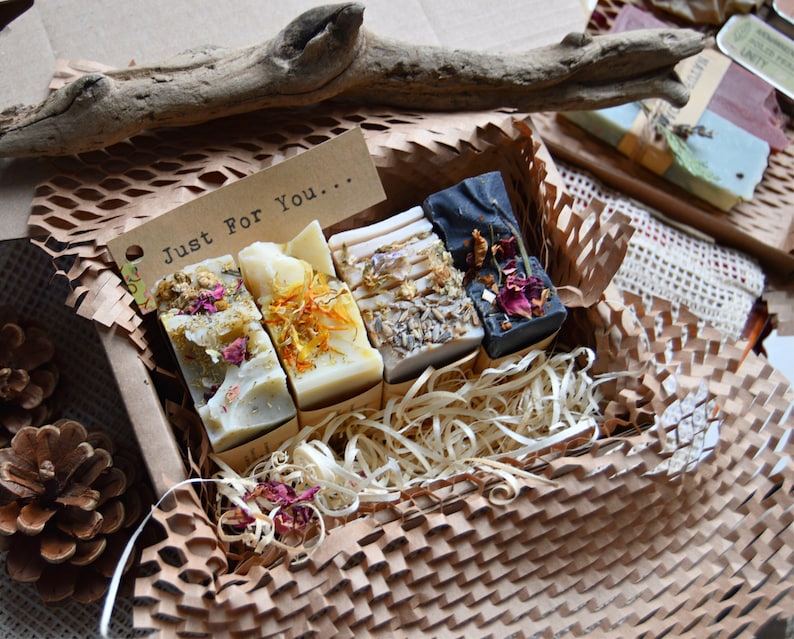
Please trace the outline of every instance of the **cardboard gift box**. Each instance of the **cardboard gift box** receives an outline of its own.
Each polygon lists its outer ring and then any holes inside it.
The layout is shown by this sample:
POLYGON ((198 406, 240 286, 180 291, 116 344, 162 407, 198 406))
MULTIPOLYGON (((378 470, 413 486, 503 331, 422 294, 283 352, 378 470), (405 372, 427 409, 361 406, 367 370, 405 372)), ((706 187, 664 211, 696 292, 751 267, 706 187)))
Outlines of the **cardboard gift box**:
POLYGON ((504 174, 528 245, 542 260, 571 312, 554 347, 588 346, 597 353, 595 372, 626 371, 605 386, 603 437, 585 446, 575 440, 505 464, 529 473, 517 479, 518 495, 506 505, 490 498, 500 482, 483 470, 447 478, 405 491, 397 501, 328 523, 329 536, 309 557, 292 557, 271 549, 261 555, 241 552, 220 539, 207 488, 181 487, 153 513, 167 535, 160 543, 145 550, 136 587, 135 627, 168 636, 373 636, 386 634, 477 635, 559 631, 579 635, 596 630, 654 634, 661 623, 672 634, 755 629, 772 615, 784 614, 792 591, 785 577, 791 569, 779 549, 791 547, 789 435, 785 415, 793 397, 778 373, 738 345, 664 304, 652 308, 614 303, 608 282, 620 264, 631 230, 623 218, 572 209, 545 149, 520 117, 499 113, 424 115, 341 109, 251 116, 188 131, 151 133, 101 153, 61 161, 61 174, 40 190, 34 220, 59 235, 74 209, 86 223, 66 247, 47 247, 56 260, 69 255, 76 260, 69 275, 81 282, 73 300, 79 312, 97 320, 107 352, 155 485, 162 493, 188 474, 205 472, 208 450, 195 440, 178 382, 148 317, 139 315, 104 246, 112 238, 205 192, 223 193, 223 187, 354 127, 361 127, 387 197, 377 205, 344 220, 342 227, 384 218, 465 177, 496 168, 504 174), (68 211, 62 207, 64 190, 84 199, 68 211))

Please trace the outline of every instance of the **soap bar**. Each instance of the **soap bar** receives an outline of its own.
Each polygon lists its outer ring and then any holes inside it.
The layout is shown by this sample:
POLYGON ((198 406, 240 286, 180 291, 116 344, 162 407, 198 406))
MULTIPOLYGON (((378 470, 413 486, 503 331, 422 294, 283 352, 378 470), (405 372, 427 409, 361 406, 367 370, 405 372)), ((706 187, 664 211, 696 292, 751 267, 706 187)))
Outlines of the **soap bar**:
MULTIPOLYGON (((660 174, 666 179, 724 211, 729 210, 739 202, 751 200, 756 187, 763 177, 768 162, 769 146, 766 142, 754 136, 714 113, 706 110, 697 124, 709 132, 709 136, 693 135, 689 136, 686 143, 694 158, 704 166, 702 170, 693 170, 683 161, 674 161, 660 174)), ((624 137, 640 114, 641 108, 637 103, 629 103, 596 111, 576 112, 567 112, 563 116, 616 148, 621 146, 624 137)))
POLYGON ((473 351, 480 345, 484 334, 474 306, 462 286, 463 274, 452 265, 452 258, 424 215, 422 208, 417 206, 378 223, 333 235, 328 241, 338 273, 350 287, 361 311, 371 342, 381 353, 384 363, 384 379, 390 383, 399 383, 417 378, 428 366, 438 367, 448 364, 473 351))
POLYGON ((230 255, 201 262, 167 276, 157 283, 155 293, 159 319, 170 341, 197 411, 206 429, 211 446, 215 452, 223 452, 269 431, 295 417, 296 407, 288 390, 285 374, 279 363, 272 342, 260 323, 262 318, 250 293, 244 287, 239 269, 230 255))
POLYGON ((557 295, 554 286, 537 259, 526 254, 516 219, 500 173, 495 171, 467 179, 454 186, 430 196, 423 202, 423 209, 452 256, 454 266, 466 274, 465 287, 481 318, 485 332, 483 346, 489 357, 496 359, 519 351, 541 342, 558 331, 567 316, 567 311, 557 295))
MULTIPOLYGON (((788 142, 781 129, 786 122, 776 104, 770 85, 750 76, 719 51, 708 48, 697 55, 681 61, 675 69, 690 92, 690 100, 679 110, 661 100, 646 100, 593 111, 572 111, 559 114, 614 147, 627 157, 721 210, 728 211, 740 202, 751 200, 766 170, 771 147, 782 148, 788 142)), ((613 27, 614 32, 664 25, 647 12, 628 6, 622 9, 613 27)))
POLYGON ((290 243, 255 242, 239 252, 238 257, 246 287, 250 289, 263 316, 265 325, 275 345, 278 356, 286 372, 296 402, 300 410, 311 410, 326 407, 364 392, 382 380, 383 362, 379 352, 369 343, 361 315, 348 286, 334 275, 330 251, 318 223, 314 221, 290 243))

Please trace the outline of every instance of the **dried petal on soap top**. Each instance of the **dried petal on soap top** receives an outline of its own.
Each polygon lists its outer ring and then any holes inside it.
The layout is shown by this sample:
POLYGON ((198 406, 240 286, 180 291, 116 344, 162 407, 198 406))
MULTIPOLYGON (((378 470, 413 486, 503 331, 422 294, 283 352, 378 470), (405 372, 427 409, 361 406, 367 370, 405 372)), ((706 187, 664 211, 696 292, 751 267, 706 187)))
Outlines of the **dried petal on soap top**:
POLYGON ((518 239, 514 236, 506 238, 500 238, 494 246, 492 250, 496 259, 504 259, 509 260, 517 257, 517 249, 518 239))
POLYGON ((212 289, 203 288, 198 291, 198 295, 189 307, 187 313, 194 314, 205 311, 211 314, 221 310, 223 305, 219 304, 224 298, 225 294, 225 287, 218 281, 212 289))
POLYGON ((481 234, 478 229, 472 229, 473 247, 471 255, 472 268, 478 269, 482 267, 485 261, 489 249, 488 242, 481 234))
POLYGON ((405 250, 398 250, 391 252, 380 250, 370 258, 363 260, 364 264, 362 274, 362 283, 370 289, 377 289, 385 286, 388 282, 403 281, 408 277, 411 265, 405 250))
POLYGON ((276 345, 283 363, 300 372, 310 369, 314 366, 317 352, 336 352, 331 343, 331 332, 355 327, 355 321, 350 316, 341 298, 346 293, 330 286, 327 275, 320 273, 315 273, 310 281, 299 282, 277 292, 268 306, 266 323, 273 328, 276 345))
POLYGON ((243 336, 236 339, 228 346, 222 349, 221 353, 225 360, 231 364, 238 365, 238 366, 246 359, 248 336, 243 336))
POLYGON ((155 293, 155 298, 159 301, 161 310, 172 309, 177 309, 181 312, 194 315, 204 312, 211 314, 227 309, 229 304, 226 296, 238 294, 243 281, 239 278, 236 290, 228 292, 224 285, 215 274, 207 270, 202 270, 195 276, 195 283, 191 282, 191 277, 183 271, 176 272, 170 278, 165 278, 158 283, 155 293))
POLYGON ((529 318, 542 316, 545 312, 544 306, 549 294, 549 290, 538 276, 523 277, 515 273, 507 276, 506 281, 497 294, 498 305, 509 315, 517 315, 529 318))

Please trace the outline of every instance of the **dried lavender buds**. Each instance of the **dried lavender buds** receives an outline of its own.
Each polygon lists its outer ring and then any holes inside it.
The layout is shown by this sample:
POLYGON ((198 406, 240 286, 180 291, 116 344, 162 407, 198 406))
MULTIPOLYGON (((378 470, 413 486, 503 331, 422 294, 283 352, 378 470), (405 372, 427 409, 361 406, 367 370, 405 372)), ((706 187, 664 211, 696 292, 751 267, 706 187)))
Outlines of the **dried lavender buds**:
POLYGON ((377 224, 339 234, 329 239, 337 269, 342 277, 350 286, 358 304, 371 342, 382 354, 384 361, 384 376, 387 382, 400 382, 415 378, 429 366, 446 365, 476 349, 482 340, 482 330, 476 311, 463 286, 463 273, 454 267, 451 257, 419 208, 416 207, 377 224))

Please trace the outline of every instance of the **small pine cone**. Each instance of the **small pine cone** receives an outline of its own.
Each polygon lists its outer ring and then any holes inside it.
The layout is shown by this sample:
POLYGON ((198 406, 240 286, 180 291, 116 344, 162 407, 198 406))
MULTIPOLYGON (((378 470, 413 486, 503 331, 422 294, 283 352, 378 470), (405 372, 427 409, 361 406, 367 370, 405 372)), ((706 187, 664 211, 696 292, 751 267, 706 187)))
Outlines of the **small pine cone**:
POLYGON ((10 577, 18 582, 36 583, 43 601, 56 602, 71 598, 84 603, 96 601, 103 596, 130 531, 140 518, 142 501, 124 468, 134 475, 139 473, 132 464, 113 465, 112 442, 102 433, 88 434, 82 424, 66 419, 39 428, 24 427, 14 436, 10 448, 0 449, 0 534, 5 535, 4 546, 9 548, 6 565, 10 577))
POLYGON ((19 323, 10 307, 1 307, 0 312, 0 445, 5 446, 13 435, 25 426, 41 426, 50 417, 50 411, 47 401, 52 397, 58 382, 59 374, 52 361, 55 354, 55 348, 46 331, 38 327, 19 323))

